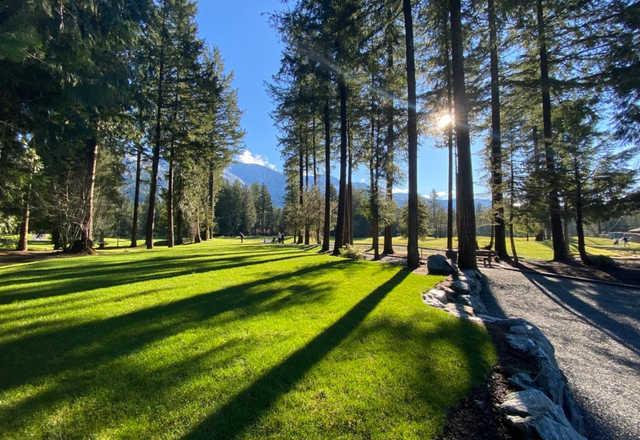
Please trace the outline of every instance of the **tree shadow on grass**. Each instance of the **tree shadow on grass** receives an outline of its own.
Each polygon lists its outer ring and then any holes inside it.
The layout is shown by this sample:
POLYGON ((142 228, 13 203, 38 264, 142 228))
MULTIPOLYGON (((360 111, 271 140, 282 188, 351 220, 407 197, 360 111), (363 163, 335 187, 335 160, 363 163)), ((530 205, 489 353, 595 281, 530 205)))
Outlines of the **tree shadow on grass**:
MULTIPOLYGON (((115 402, 126 396, 136 399, 128 385, 113 382, 113 377, 124 377, 135 386, 140 387, 140 393, 156 399, 173 386, 179 386, 181 378, 203 370, 210 371, 217 364, 231 361, 234 357, 251 350, 244 342, 233 355, 228 354, 212 363, 206 353, 177 363, 166 371, 153 373, 153 380, 157 380, 165 388, 149 389, 149 370, 130 367, 124 357, 142 350, 156 342, 184 332, 198 331, 210 325, 220 326, 259 314, 281 314, 296 307, 322 300, 331 287, 325 283, 311 283, 304 277, 312 273, 321 276, 335 269, 351 270, 356 265, 349 261, 332 260, 325 263, 307 266, 299 270, 276 274, 252 281, 114 317, 26 336, 0 345, 0 392, 10 392, 17 387, 47 385, 43 389, 12 404, 4 404, 0 411, 0 432, 17 432, 42 415, 73 395, 75 400, 89 398, 90 402, 104 401, 104 396, 112 396, 115 402), (114 376, 104 371, 113 371, 114 376)), ((89 417, 90 408, 74 407, 78 417, 89 417)), ((111 422, 90 420, 88 426, 106 426, 111 422)), ((135 411, 149 411, 146 402, 140 402, 140 407, 133 405, 135 411)), ((67 418, 61 423, 72 423, 67 418)))
POLYGON ((54 274, 50 277, 44 277, 39 280, 42 284, 37 286, 27 286, 19 288, 12 288, 10 293, 0 293, 0 305, 7 304, 17 301, 23 301, 60 296, 121 285, 181 276, 250 266, 285 260, 296 259, 314 256, 296 252, 283 257, 275 258, 267 254, 259 255, 239 256, 221 259, 209 259, 201 261, 192 261, 181 259, 152 259, 123 267, 119 265, 113 267, 92 269, 85 267, 74 270, 73 275, 62 276, 54 274))
MULTIPOLYGON (((210 392, 208 387, 199 388, 195 379, 220 374, 216 370, 226 368, 255 348, 256 340, 227 334, 225 330, 240 324, 245 318, 264 313, 290 314, 292 307, 321 302, 331 287, 321 282, 314 283, 308 275, 321 276, 336 270, 355 270, 361 265, 347 260, 333 259, 328 262, 305 267, 285 273, 277 272, 266 274, 260 279, 114 317, 29 336, 0 345, 0 392, 19 386, 27 394, 19 400, 5 405, 0 409, 0 433, 14 434, 33 424, 44 425, 47 435, 64 437, 72 433, 79 436, 97 435, 103 427, 120 429, 127 421, 138 431, 116 431, 121 434, 148 438, 167 436, 167 431, 151 431, 185 427, 183 418, 203 413, 186 410, 169 415, 166 422, 146 427, 143 420, 161 413, 163 418, 176 409, 162 406, 169 404, 201 406, 230 396, 236 385, 221 388, 226 393, 194 399, 194 388, 182 389, 183 384, 196 383, 197 391, 210 392), (126 356, 153 345, 154 351, 173 335, 193 333, 212 327, 222 328, 222 333, 214 335, 207 331, 202 332, 202 338, 216 337, 215 344, 203 344, 203 349, 167 356, 166 361, 151 368, 142 368, 147 354, 130 359, 126 356), (46 418, 61 408, 65 409, 64 415, 57 418, 54 432, 46 418), (101 407, 113 405, 117 409, 105 413, 101 407), (38 388, 38 383, 45 383, 30 394, 28 384, 38 388), (95 420, 95 414, 106 414, 107 418, 95 420), (176 400, 175 393, 182 393, 181 399, 176 400)), ((269 410, 279 398, 300 382, 311 369, 350 336, 361 335, 363 321, 389 293, 409 275, 402 270, 370 293, 333 324, 238 394, 190 433, 188 437, 228 438, 239 435, 269 410)), ((430 332, 416 330, 409 324, 381 322, 379 328, 364 329, 363 338, 377 332, 385 332, 385 342, 397 345, 398 341, 419 339, 428 344, 440 341, 459 353, 455 360, 462 362, 473 373, 478 361, 467 353, 474 350, 474 340, 463 337, 472 326, 468 323, 448 322, 435 325, 430 332)), ((422 369, 410 379, 426 404, 415 412, 427 411, 428 415, 442 416, 441 405, 452 403, 449 391, 464 392, 464 388, 451 383, 440 384, 428 357, 409 357, 407 362, 422 369)), ((400 348, 399 356, 413 351, 408 346, 400 348)), ((191 347, 200 343, 188 340, 191 347)), ((150 359, 159 359, 156 352, 150 359)))
POLYGON ((455 319, 444 319, 434 324, 423 325, 415 322, 421 317, 415 316, 405 321, 384 319, 367 326, 360 332, 359 337, 365 340, 376 338, 389 347, 389 352, 394 353, 399 360, 400 367, 405 369, 397 372, 401 382, 410 382, 416 397, 422 402, 422 406, 432 410, 438 416, 444 413, 453 405, 465 397, 470 388, 483 382, 492 366, 491 359, 488 355, 493 350, 491 338, 476 325, 465 320, 455 319))
MULTIPOLYGON (((139 253, 133 261, 130 256, 123 253, 115 255, 103 256, 69 256, 65 258, 56 259, 54 262, 59 264, 59 267, 50 267, 51 260, 37 266, 31 265, 24 267, 16 266, 0 268, 9 270, 0 272, 0 287, 9 285, 15 287, 21 284, 26 284, 36 282, 45 279, 63 280, 81 277, 85 277, 89 274, 95 276, 129 269, 133 266, 150 263, 151 264, 183 265, 195 260, 220 261, 247 259, 261 256, 288 254, 296 253, 293 249, 273 249, 268 252, 262 247, 256 246, 241 252, 225 252, 224 248, 216 249, 216 253, 187 253, 180 255, 167 255, 155 253, 139 253)), ((297 253, 302 253, 299 249, 297 253)))
POLYGON ((292 354, 281 363, 273 368, 234 397, 228 403, 204 420, 187 435, 186 439, 207 438, 234 438, 256 421, 271 407, 280 396, 288 392, 307 372, 359 326, 371 311, 379 304, 382 299, 408 276, 409 272, 402 270, 366 296, 344 315, 303 347, 292 354))
POLYGON ((102 363, 134 352, 155 341, 199 325, 203 322, 226 312, 242 311, 244 315, 279 311, 285 308, 317 300, 331 287, 301 282, 299 278, 310 273, 321 273, 349 264, 338 259, 325 263, 307 266, 297 271, 283 273, 170 302, 101 320, 88 322, 30 335, 0 344, 0 391, 36 381, 40 378, 74 370, 81 370, 87 365, 102 363), (269 284, 289 280, 289 284, 274 286, 269 284), (304 295, 295 288, 304 283, 304 295), (283 297, 291 297, 284 301, 283 297))

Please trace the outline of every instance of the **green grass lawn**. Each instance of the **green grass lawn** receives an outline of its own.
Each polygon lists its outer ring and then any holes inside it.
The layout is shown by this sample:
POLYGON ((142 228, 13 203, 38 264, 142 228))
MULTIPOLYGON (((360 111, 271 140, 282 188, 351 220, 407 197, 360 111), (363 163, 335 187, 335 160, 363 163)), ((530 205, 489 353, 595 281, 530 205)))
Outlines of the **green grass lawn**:
MULTIPOLYGON (((634 243, 630 242, 626 248, 621 245, 613 246, 613 239, 597 237, 586 237, 585 240, 587 252, 594 255, 604 255, 612 257, 630 257, 640 255, 640 243, 634 243)), ((553 257, 551 240, 537 242, 532 238, 528 239, 521 237, 515 237, 517 256, 531 259, 544 260, 551 260, 553 257)), ((446 249, 446 238, 428 238, 419 240, 420 246, 429 248, 440 249, 446 249)), ((480 247, 489 244, 490 238, 485 236, 478 236, 478 243, 480 247)), ((571 252, 577 255, 577 237, 572 237, 570 246, 571 252)), ((406 245, 406 238, 402 237, 394 237, 394 245, 406 245)), ((357 244, 371 244, 371 238, 362 238, 353 241, 357 244)), ((510 255, 511 253, 511 245, 509 239, 507 239, 507 248, 510 255)), ((383 237, 380 237, 380 247, 383 243, 383 237)), ((454 246, 457 246, 457 241, 454 237, 454 246)))
MULTIPOLYGON (((28 240, 28 247, 29 251, 53 251, 53 245, 51 241, 47 236, 44 236, 40 239, 32 239, 28 240)), ((18 242, 18 235, 0 235, 0 250, 15 250, 18 242)), ((124 248, 129 246, 130 242, 130 238, 123 238, 109 237, 104 239, 106 247, 119 247, 124 248)), ((144 238, 139 239, 139 243, 144 244, 144 238)))
MULTIPOLYGON (((31 251, 48 251, 53 250, 53 246, 49 238, 44 237, 41 239, 32 239, 28 240, 28 249, 31 251)), ((9 250, 15 250, 18 242, 18 235, 0 235, 0 250, 4 249, 9 250)))
POLYGON ((336 258, 293 247, 264 246, 253 240, 240 246, 236 240, 221 240, 171 249, 141 250, 107 250, 94 257, 58 258, 0 267, 0 438, 274 438, 433 438, 443 426, 446 411, 483 379, 496 358, 492 344, 484 329, 423 305, 419 295, 439 278, 411 274, 398 267, 336 258))

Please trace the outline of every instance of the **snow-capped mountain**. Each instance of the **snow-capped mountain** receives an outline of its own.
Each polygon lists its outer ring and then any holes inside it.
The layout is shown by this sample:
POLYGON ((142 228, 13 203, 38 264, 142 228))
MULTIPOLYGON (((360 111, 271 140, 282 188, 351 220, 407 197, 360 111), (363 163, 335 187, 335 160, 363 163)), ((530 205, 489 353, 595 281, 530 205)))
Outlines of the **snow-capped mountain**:
MULTIPOLYGON (((281 207, 284 205, 286 186, 286 178, 283 173, 270 166, 256 163, 244 163, 236 161, 227 167, 223 174, 226 181, 232 183, 238 181, 248 186, 255 183, 260 184, 266 184, 272 198, 274 206, 281 207)), ((394 200, 398 206, 403 206, 407 204, 408 194, 401 192, 399 193, 394 193, 394 200)), ((487 207, 491 204, 490 200, 484 199, 476 199, 476 206, 487 207)), ((367 185, 360 182, 353 183, 355 189, 366 189, 367 185)), ((339 186, 339 181, 332 177, 332 183, 336 190, 339 186)), ((324 176, 319 176, 320 187, 324 190, 324 176)), ((440 199, 439 201, 442 207, 446 209, 447 199, 440 199)))

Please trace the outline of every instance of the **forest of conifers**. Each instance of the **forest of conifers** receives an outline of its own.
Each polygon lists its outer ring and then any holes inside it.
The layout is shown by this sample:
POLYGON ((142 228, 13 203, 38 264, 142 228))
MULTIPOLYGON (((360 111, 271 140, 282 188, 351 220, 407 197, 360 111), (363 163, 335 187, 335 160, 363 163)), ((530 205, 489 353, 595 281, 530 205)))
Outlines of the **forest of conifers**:
MULTIPOLYGON (((286 12, 274 14, 271 20, 284 41, 281 69, 268 86, 276 105, 273 117, 278 126, 288 182, 286 203, 278 226, 302 242, 321 241, 323 250, 338 252, 353 240, 353 172, 364 168, 369 178, 368 210, 375 257, 379 256, 378 236, 383 235, 383 252, 393 252, 394 190, 400 185, 408 187, 408 207, 401 219, 408 238, 407 258, 410 268, 419 264, 418 242, 421 226, 418 187, 418 144, 429 137, 448 151, 448 194, 448 248, 456 233, 460 268, 476 266, 476 220, 474 184, 482 180, 491 191, 492 246, 499 257, 507 258, 509 237, 515 229, 552 237, 554 260, 568 259, 568 224, 575 224, 581 260, 590 263, 584 244, 584 226, 639 210, 640 202, 636 179, 640 118, 640 2, 619 0, 447 0, 300 0, 288 2, 286 12), (473 175, 472 144, 483 146, 486 175, 473 175), (332 166, 340 185, 331 190, 332 166)), ((222 219, 227 233, 265 231, 264 214, 228 222, 230 207, 219 215, 216 205, 221 195, 242 205, 242 189, 223 182, 222 173, 240 147, 243 135, 236 93, 218 51, 207 47, 197 35, 195 2, 188 0, 7 1, 0 8, 0 233, 18 233, 18 249, 26 249, 30 230, 49 233, 56 248, 85 252, 93 248, 98 225, 114 224, 124 215, 132 247, 144 236, 146 246, 151 249, 160 223, 170 247, 188 237, 198 241, 219 233, 222 219), (127 168, 135 169, 132 208, 124 211, 123 179, 127 168)), ((267 199, 261 188, 253 188, 254 198, 267 199)))

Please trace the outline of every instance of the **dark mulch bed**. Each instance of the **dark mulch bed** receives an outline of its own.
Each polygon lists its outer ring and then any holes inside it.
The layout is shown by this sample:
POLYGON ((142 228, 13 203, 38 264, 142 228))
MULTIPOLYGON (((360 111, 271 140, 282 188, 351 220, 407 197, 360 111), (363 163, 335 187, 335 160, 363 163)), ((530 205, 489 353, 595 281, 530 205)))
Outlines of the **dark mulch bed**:
POLYGON ((496 406, 504 401, 508 393, 515 390, 508 382, 507 377, 516 371, 533 371, 534 367, 527 359, 520 357, 508 348, 502 328, 487 323, 487 328, 492 337, 498 353, 498 363, 492 370, 484 384, 474 389, 471 394, 449 412, 446 425, 438 440, 510 440, 523 438, 521 434, 511 428, 505 418, 497 411, 496 406))
POLYGON ((471 394, 449 412, 447 422, 443 432, 437 439, 442 440, 459 440, 463 439, 478 440, 506 440, 515 438, 504 420, 496 410, 496 405, 504 401, 509 389, 505 376, 499 365, 494 368, 484 384, 474 389, 471 394))

